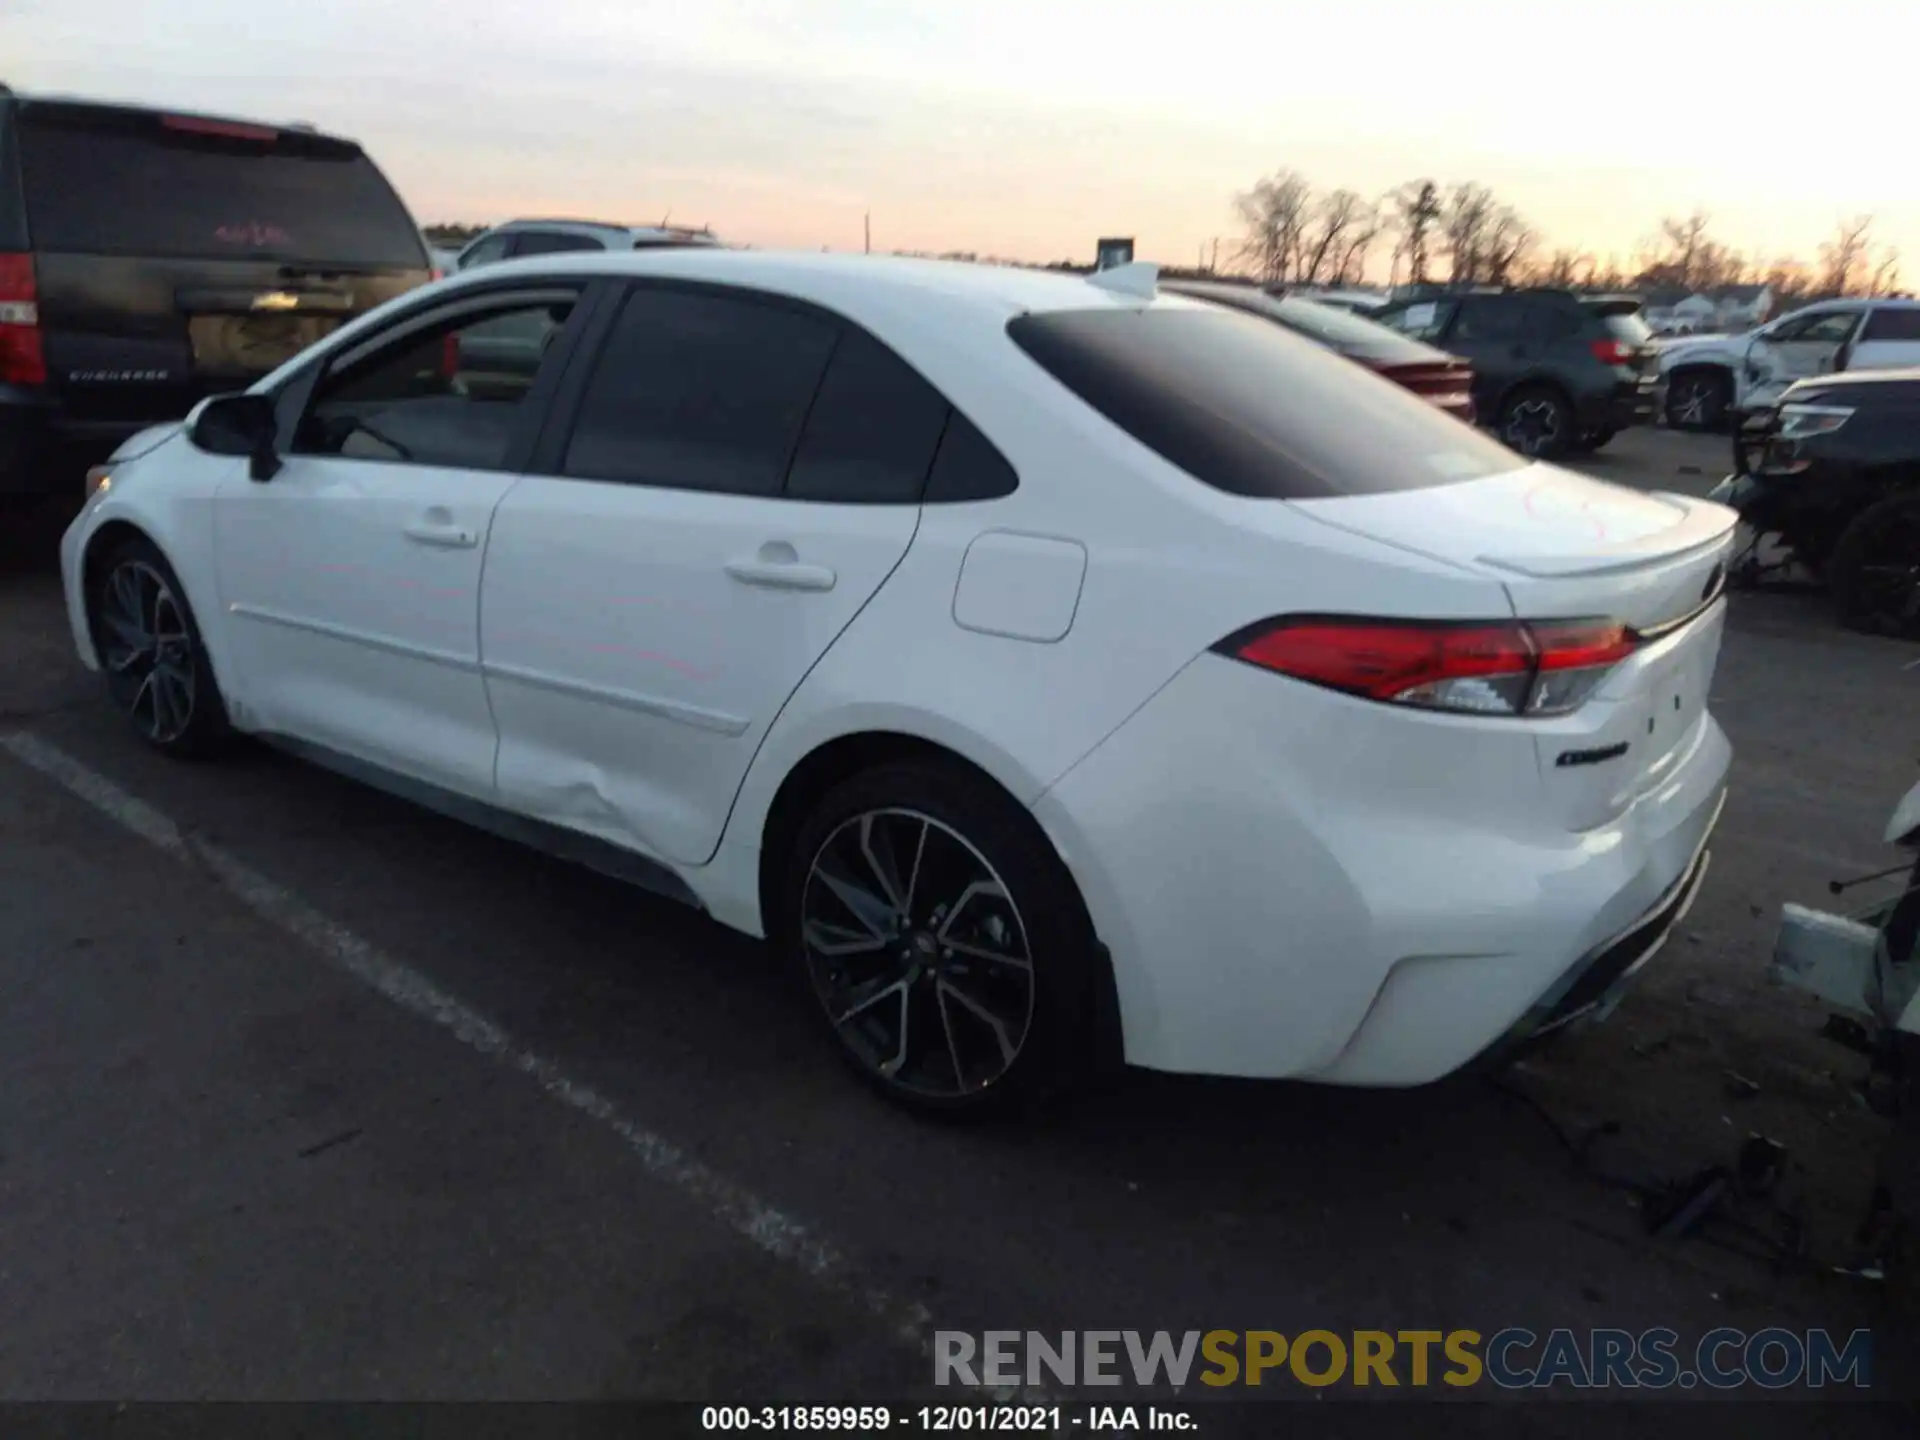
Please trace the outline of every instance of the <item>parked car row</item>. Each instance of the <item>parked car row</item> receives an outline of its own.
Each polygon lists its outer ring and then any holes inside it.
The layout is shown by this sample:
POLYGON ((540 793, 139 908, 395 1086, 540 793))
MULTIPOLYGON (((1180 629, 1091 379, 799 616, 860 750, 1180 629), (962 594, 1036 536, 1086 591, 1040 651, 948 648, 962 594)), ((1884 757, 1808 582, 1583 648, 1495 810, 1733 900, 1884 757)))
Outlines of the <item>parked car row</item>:
POLYGON ((1512 447, 1523 454, 1548 459, 1599 449, 1622 429, 1652 420, 1659 406, 1660 352, 1640 315, 1642 304, 1635 296, 1589 296, 1547 287, 1491 291, 1472 291, 1399 301, 1373 316, 1381 323, 1471 361, 1476 411, 1512 447))
POLYGON ((1843 372, 1883 370, 1920 365, 1920 300, 1886 298, 1826 300, 1791 312, 1753 330, 1668 344, 1660 350, 1660 369, 1667 385, 1666 418, 1676 428, 1719 431, 1749 412, 1770 410, 1788 387, 1803 379, 1843 372))

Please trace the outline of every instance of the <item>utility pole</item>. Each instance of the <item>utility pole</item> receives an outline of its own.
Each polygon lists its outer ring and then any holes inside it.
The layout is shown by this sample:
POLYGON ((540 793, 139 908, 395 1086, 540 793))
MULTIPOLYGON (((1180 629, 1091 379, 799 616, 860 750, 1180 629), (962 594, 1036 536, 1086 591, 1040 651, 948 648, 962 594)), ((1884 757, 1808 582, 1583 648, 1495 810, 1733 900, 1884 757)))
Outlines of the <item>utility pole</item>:
POLYGON ((864 253, 871 253, 871 215, 868 211, 863 217, 864 233, 864 253))
POLYGON ((1209 268, 1212 273, 1217 273, 1218 261, 1218 254, 1220 241, 1219 237, 1215 237, 1212 242, 1212 252, 1211 261, 1209 268))

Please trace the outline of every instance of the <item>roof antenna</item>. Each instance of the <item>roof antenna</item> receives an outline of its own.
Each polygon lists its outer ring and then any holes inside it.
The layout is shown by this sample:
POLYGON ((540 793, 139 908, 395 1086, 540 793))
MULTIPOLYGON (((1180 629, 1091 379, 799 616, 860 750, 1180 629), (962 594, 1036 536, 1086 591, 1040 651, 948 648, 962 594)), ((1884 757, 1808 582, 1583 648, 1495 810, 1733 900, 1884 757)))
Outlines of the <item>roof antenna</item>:
POLYGON ((1096 271, 1086 277, 1089 283, 1117 294, 1140 299, 1153 300, 1157 295, 1157 278, 1159 267, 1155 262, 1137 261, 1096 271))

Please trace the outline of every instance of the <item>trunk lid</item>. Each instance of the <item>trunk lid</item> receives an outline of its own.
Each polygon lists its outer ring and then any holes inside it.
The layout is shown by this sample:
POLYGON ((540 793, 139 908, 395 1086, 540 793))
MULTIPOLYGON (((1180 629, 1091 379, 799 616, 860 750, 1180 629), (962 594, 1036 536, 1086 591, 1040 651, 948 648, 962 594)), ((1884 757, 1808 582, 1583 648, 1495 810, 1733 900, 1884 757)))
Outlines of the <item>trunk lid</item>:
POLYGON ((1318 520, 1498 579, 1512 598, 1516 614, 1525 619, 1589 616, 1612 617, 1642 632, 1656 631, 1701 608, 1719 588, 1738 516, 1713 502, 1664 493, 1642 493, 1537 463, 1487 478, 1389 494, 1289 502, 1318 520))
POLYGON ((430 279, 429 260, 417 229, 386 181, 357 145, 304 131, 85 103, 44 101, 20 105, 15 130, 48 381, 69 420, 123 426, 175 417, 209 393, 245 387, 345 321, 430 279))
POLYGON ((1536 754, 1549 815, 1568 830, 1585 831, 1608 822, 1668 779, 1702 739, 1723 625, 1722 588, 1738 517, 1726 507, 1689 497, 1629 490, 1536 463, 1484 479, 1393 494, 1291 503, 1321 521, 1500 581, 1521 620, 1590 618, 1619 620, 1642 639, 1581 707, 1566 715, 1520 722, 1536 754))

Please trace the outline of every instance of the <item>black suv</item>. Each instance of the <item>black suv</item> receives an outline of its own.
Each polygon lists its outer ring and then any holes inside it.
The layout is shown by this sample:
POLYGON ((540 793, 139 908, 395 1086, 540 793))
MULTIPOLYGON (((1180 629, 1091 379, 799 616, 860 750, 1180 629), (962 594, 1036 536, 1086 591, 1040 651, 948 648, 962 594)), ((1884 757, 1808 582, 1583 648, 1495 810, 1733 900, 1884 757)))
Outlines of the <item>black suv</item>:
POLYGON ((1494 427, 1508 445, 1526 455, 1547 458, 1597 449, 1625 427, 1650 422, 1658 407, 1658 355, 1637 296, 1586 296, 1553 288, 1440 293, 1396 302, 1371 318, 1473 361, 1475 412, 1494 427))
POLYGON ((67 98, 31 98, 0 87, 0 503, 80 499, 80 470, 144 427, 180 417, 206 394, 244 387, 347 319, 432 278, 419 229, 389 183, 356 143, 297 126, 267 125, 67 98))

